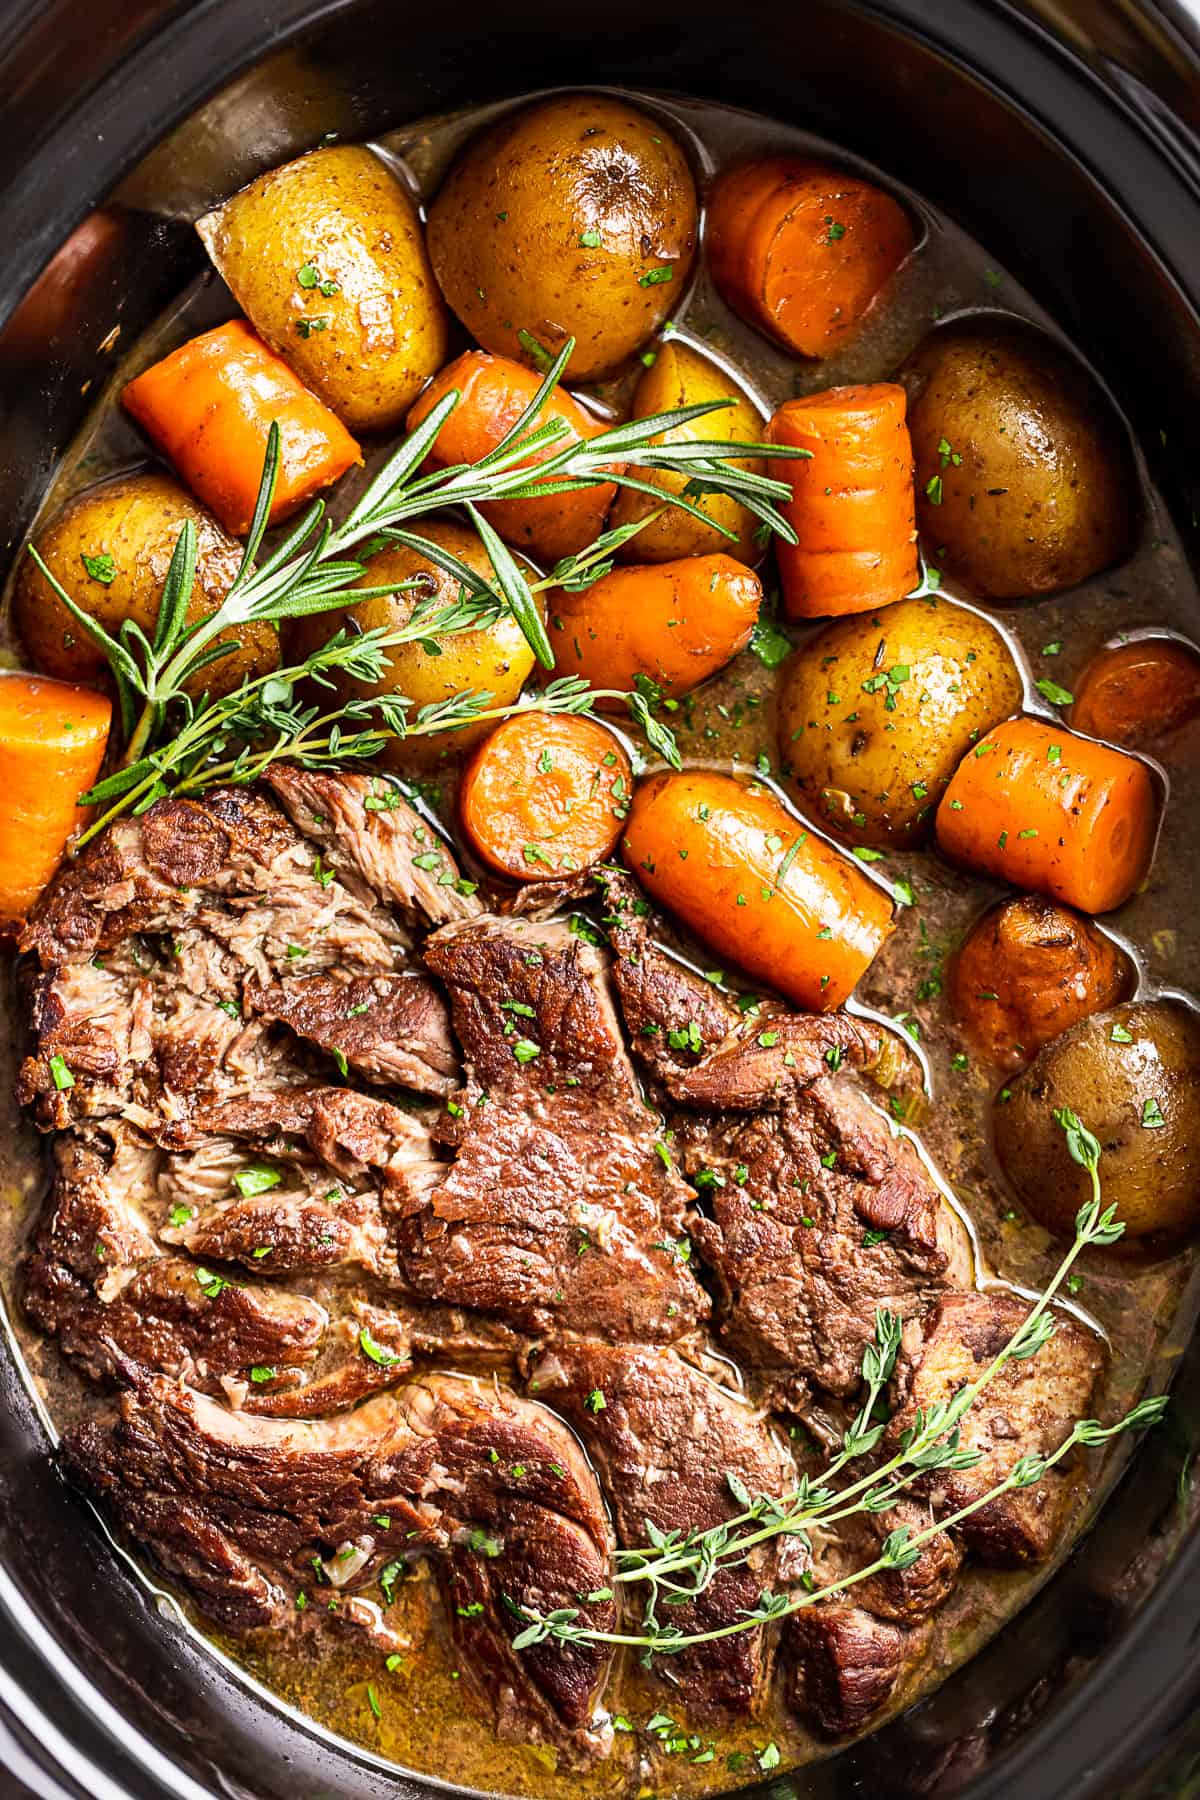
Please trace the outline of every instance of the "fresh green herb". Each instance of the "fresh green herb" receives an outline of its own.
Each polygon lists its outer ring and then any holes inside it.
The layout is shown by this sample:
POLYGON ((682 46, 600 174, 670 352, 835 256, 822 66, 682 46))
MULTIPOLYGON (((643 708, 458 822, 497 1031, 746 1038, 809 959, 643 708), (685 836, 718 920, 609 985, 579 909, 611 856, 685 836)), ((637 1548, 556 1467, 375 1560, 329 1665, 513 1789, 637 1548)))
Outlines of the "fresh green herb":
POLYGON ((75 1077, 61 1054, 55 1053, 49 1059, 49 1070, 56 1090, 61 1091, 72 1089, 75 1085, 75 1077))
POLYGON ((1035 684, 1038 692, 1049 702, 1054 705, 1063 706, 1073 704, 1074 696, 1071 692, 1049 678, 1041 678, 1035 684))
POLYGON ((358 1335, 359 1346, 364 1355, 375 1364, 382 1367, 388 1367, 407 1364, 408 1358, 403 1355, 394 1353, 376 1341, 368 1327, 363 1326, 358 1335))
POLYGON ((110 586, 116 578, 117 570, 112 556, 107 553, 92 555, 81 553, 81 559, 87 574, 93 579, 105 586, 110 586))

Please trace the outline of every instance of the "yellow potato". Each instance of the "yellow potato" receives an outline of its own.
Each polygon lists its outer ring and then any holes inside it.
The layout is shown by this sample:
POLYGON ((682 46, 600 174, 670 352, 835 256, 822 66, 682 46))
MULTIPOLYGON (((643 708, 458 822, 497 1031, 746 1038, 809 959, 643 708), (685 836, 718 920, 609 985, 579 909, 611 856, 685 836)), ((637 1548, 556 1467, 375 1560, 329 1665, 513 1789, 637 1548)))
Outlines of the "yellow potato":
MULTIPOLYGON (((180 531, 188 518, 196 524, 198 546, 196 576, 188 618, 195 621, 217 609, 239 568, 243 549, 174 479, 162 473, 143 472, 108 480, 74 497, 35 538, 38 551, 67 593, 114 637, 125 619, 134 621, 152 640, 163 586, 180 531)), ((76 622, 31 558, 23 558, 13 600, 14 620, 34 665, 50 677, 91 684, 109 667, 101 651, 76 622)), ((279 637, 269 624, 258 623, 222 634, 221 642, 237 641, 239 648, 201 671, 187 686, 194 698, 206 691, 215 698, 231 692, 245 678, 265 674, 279 665, 279 637)))
POLYGON ((316 151, 263 175, 199 221, 197 228, 215 265, 256 330, 353 431, 384 431, 398 426, 421 387, 446 359, 448 319, 427 258, 418 211, 407 192, 378 156, 361 146, 336 146, 316 151))
POLYGON ((428 243, 434 271, 452 309, 484 349, 542 367, 573 336, 578 342, 566 379, 581 382, 611 373, 642 346, 680 302, 697 248, 699 204, 685 154, 661 123, 614 97, 594 93, 555 97, 507 115, 470 142, 453 165, 429 210, 428 243))
MULTIPOLYGON (((726 437, 745 442, 762 441, 767 421, 722 366, 683 343, 668 338, 637 385, 632 412, 637 419, 683 406, 733 397, 738 404, 666 433, 660 441, 672 442, 726 437)), ((629 561, 654 562, 722 551, 748 564, 760 560, 764 550, 754 541, 759 522, 747 508, 726 496, 687 497, 737 537, 735 543, 676 507, 632 538, 620 554, 629 561)), ((610 527, 622 526, 643 518, 655 508, 655 500, 634 490, 620 489, 609 519, 610 527)), ((681 494, 687 484, 687 475, 638 470, 638 476, 666 493, 681 494)), ((749 460, 733 465, 761 474, 762 461, 749 460)))
POLYGON ((936 329, 919 349, 905 377, 910 397, 908 420, 915 460, 918 525, 933 562, 965 582, 980 597, 1001 601, 1073 587, 1129 555, 1135 542, 1139 515, 1137 475, 1126 432, 1086 370, 1045 335, 1021 324, 967 324, 936 329))
POLYGON ((933 595, 838 620, 805 640, 785 663, 779 706, 780 762, 806 805, 838 835, 866 845, 909 845, 929 834, 936 806, 962 756, 983 733, 1020 708, 1023 684, 1004 639, 985 619, 962 607, 933 595))
MULTIPOLYGON (((488 626, 435 639, 440 652, 432 655, 422 640, 390 649, 390 665, 378 683, 363 683, 340 674, 332 678, 342 697, 399 693, 416 708, 441 702, 463 692, 485 690, 494 696, 494 706, 515 703, 535 664, 534 655, 516 622, 508 615, 488 626)), ((287 628, 289 659, 309 656, 352 618, 362 630, 403 628, 417 603, 427 597, 436 606, 453 605, 461 589, 455 576, 412 549, 398 546, 381 550, 365 561, 366 573, 356 585, 370 587, 421 578, 423 588, 368 599, 348 608, 292 621, 287 628)), ((433 767, 458 755, 492 728, 486 723, 393 744, 380 760, 399 770, 433 767)), ((494 571, 476 532, 448 520, 421 521, 414 529, 490 580, 494 571)))

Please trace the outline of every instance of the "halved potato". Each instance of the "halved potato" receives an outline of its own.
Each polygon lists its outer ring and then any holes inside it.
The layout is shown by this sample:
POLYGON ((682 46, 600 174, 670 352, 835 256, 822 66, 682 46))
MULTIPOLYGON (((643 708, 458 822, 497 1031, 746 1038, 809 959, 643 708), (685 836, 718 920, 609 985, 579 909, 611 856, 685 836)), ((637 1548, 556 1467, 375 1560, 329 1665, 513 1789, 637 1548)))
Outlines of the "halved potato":
MULTIPOLYGON (((220 605, 240 565, 243 549, 181 485, 165 474, 148 471, 107 480, 73 497, 36 537, 36 547, 54 575, 75 602, 115 636, 124 620, 132 620, 153 640, 163 584, 183 525, 190 518, 197 531, 197 562, 189 622, 211 613, 220 605)), ((63 680, 92 684, 109 669, 102 651, 80 627, 31 558, 23 559, 13 599, 14 621, 34 664, 40 671, 63 680)), ((215 698, 231 692, 243 679, 267 673, 279 665, 279 636, 269 624, 256 622, 225 633, 217 642, 237 642, 238 648, 200 672, 187 686, 194 698, 206 691, 215 698)))
MULTIPOLYGON (((762 441, 767 420, 723 367, 685 343, 666 339, 637 385, 632 416, 639 418, 693 404, 733 398, 736 404, 663 434, 662 442, 725 438, 748 442, 762 441)), ((760 560, 764 550, 754 542, 759 520, 744 506, 728 496, 687 496, 707 514, 737 535, 735 543, 678 508, 673 508, 630 540, 620 553, 627 560, 639 562, 667 561, 690 555, 724 552, 747 564, 760 560)), ((651 497, 634 490, 620 489, 608 524, 620 527, 647 516, 657 505, 651 497)), ((681 494, 688 483, 686 474, 638 470, 639 477, 667 494, 681 494)), ((732 465, 762 473, 762 461, 749 460, 732 465)))
POLYGON ((197 228, 216 267, 256 330, 353 431, 383 431, 396 427, 424 383, 446 360, 447 318, 426 253, 420 218, 410 195, 378 156, 362 146, 336 146, 318 150, 265 174, 198 221, 197 228))

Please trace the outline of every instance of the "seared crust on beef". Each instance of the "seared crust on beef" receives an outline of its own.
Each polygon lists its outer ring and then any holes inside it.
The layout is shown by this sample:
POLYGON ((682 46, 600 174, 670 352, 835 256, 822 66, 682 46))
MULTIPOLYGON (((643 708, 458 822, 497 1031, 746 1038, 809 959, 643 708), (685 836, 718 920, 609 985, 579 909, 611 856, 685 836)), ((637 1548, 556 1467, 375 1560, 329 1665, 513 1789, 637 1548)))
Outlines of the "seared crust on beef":
MULTIPOLYGON (((993 1487, 1026 1455, 1044 1456, 1059 1446, 1077 1419, 1087 1416, 1105 1357, 1097 1338, 1070 1315, 1057 1311, 1053 1336, 1032 1358, 1009 1361, 963 1418, 960 1431, 962 1448, 983 1451, 982 1460, 971 1469, 933 1472, 923 1482, 936 1516, 959 1510, 993 1487)), ((1030 1304, 1009 1292, 993 1289, 982 1292, 951 1293, 906 1333, 895 1381, 897 1404, 888 1431, 890 1443, 913 1424, 917 1411, 948 1401, 965 1385, 976 1380, 1029 1314, 1030 1304)), ((1062 1533, 1074 1496, 1070 1467, 1059 1463, 1036 1485, 1008 1492, 972 1515, 958 1528, 976 1555, 989 1562, 1010 1565, 1044 1561, 1062 1533)))
POLYGON ((857 1732, 875 1711, 889 1700, 908 1658, 917 1652, 911 1635, 852 1604, 818 1604, 794 1614, 787 1623, 786 1635, 791 1671, 790 1698, 794 1708, 823 1736, 834 1738, 857 1732))
MULTIPOLYGON (((547 1645, 516 1654, 510 1640, 522 1628, 521 1607, 580 1606, 579 1595, 603 1589, 609 1580, 611 1543, 599 1488, 573 1436, 544 1407, 472 1380, 433 1375, 376 1397, 342 1418, 300 1426, 237 1415, 162 1377, 134 1377, 113 1427, 89 1423, 69 1435, 66 1466, 170 1572, 184 1577, 212 1618, 238 1629, 276 1625, 291 1615, 297 1590, 334 1582, 342 1595, 379 1594, 378 1573, 394 1559, 432 1553, 449 1602, 448 1615, 471 1675, 502 1713, 516 1698, 523 1727, 569 1737, 580 1750, 601 1748, 603 1737, 591 1729, 593 1707, 610 1658, 602 1647, 547 1645)), ((582 1602, 581 1616, 599 1630, 613 1628, 612 1601, 582 1602)))

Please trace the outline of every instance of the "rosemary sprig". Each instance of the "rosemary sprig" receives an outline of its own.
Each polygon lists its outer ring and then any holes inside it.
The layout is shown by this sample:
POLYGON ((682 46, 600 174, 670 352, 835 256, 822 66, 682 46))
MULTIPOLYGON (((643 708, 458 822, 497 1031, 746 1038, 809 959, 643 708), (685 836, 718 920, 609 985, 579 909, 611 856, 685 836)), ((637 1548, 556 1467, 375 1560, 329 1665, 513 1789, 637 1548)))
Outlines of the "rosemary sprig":
MULTIPOLYGON (((400 443, 340 525, 327 520, 324 501, 316 500, 266 560, 256 565, 270 515, 280 461, 280 431, 272 424, 253 518, 239 570, 221 604, 208 616, 186 622, 196 563, 196 532, 190 521, 182 530, 167 574, 152 640, 130 619, 113 635, 77 604, 31 544, 28 551, 72 617, 105 654, 115 681, 126 742, 124 764, 137 768, 181 717, 188 731, 196 718, 186 689, 205 668, 237 649, 236 631, 250 624, 304 616, 396 592, 396 587, 354 587, 367 571, 354 553, 391 538, 412 544, 457 575, 467 597, 512 614, 544 668, 554 668, 553 652, 530 584, 516 559, 478 509, 494 501, 582 490, 611 481, 645 487, 629 470, 686 470, 692 496, 717 493, 736 497, 768 527, 794 543, 794 534, 774 503, 791 495, 787 484, 736 466, 729 460, 797 455, 793 448, 716 439, 654 444, 651 439, 733 402, 721 400, 682 407, 613 427, 584 442, 574 441, 565 419, 539 420, 575 346, 572 339, 549 367, 531 403, 498 445, 478 461, 419 473, 460 396, 450 391, 400 443), (494 566, 494 585, 406 528, 407 522, 451 505, 465 508, 494 566)), ((653 489, 657 501, 697 513, 694 499, 653 489)), ((595 563, 587 560, 612 533, 571 561, 580 574, 595 563)), ((458 625, 444 625, 442 632, 474 628, 479 615, 458 625)), ((434 623, 426 619, 424 636, 434 635, 434 623)))
POLYGON ((565 1608, 543 1615, 528 1607, 518 1609, 527 1623, 512 1641, 517 1650, 552 1639, 562 1644, 598 1642, 641 1649, 644 1660, 736 1634, 827 1599, 878 1573, 910 1567, 926 1544, 1006 1493, 1035 1484, 1078 1445, 1095 1447, 1127 1431, 1145 1429, 1163 1417, 1165 1395, 1142 1400, 1113 1425, 1080 1420, 1050 1455, 1021 1457, 1003 1479, 964 1507, 915 1534, 905 1525, 887 1535, 874 1561, 823 1587, 791 1594, 763 1593, 757 1606, 721 1628, 690 1634, 658 1618, 658 1604, 679 1605, 702 1594, 722 1571, 743 1566, 759 1546, 786 1536, 808 1543, 812 1528, 828 1528, 851 1516, 885 1511, 932 1469, 964 1469, 977 1465, 983 1454, 960 1447, 960 1425, 967 1412, 1007 1363, 1034 1357, 1054 1335, 1049 1306, 1084 1248, 1114 1244, 1124 1231, 1113 1206, 1102 1208, 1098 1139, 1066 1108, 1053 1115, 1066 1135, 1070 1155, 1090 1173, 1093 1196, 1078 1212, 1074 1241, 1025 1320, 983 1371, 948 1402, 920 1413, 889 1460, 839 1490, 829 1484, 846 1465, 876 1449, 884 1427, 871 1420, 878 1400, 892 1372, 900 1338, 900 1321, 881 1308, 862 1364, 867 1396, 817 1485, 806 1474, 793 1492, 781 1500, 763 1495, 753 1499, 735 1475, 726 1477, 742 1512, 719 1526, 695 1533, 661 1532, 647 1520, 648 1546, 617 1552, 614 1587, 645 1584, 647 1591, 638 1631, 601 1632, 578 1623, 579 1609, 565 1608))

